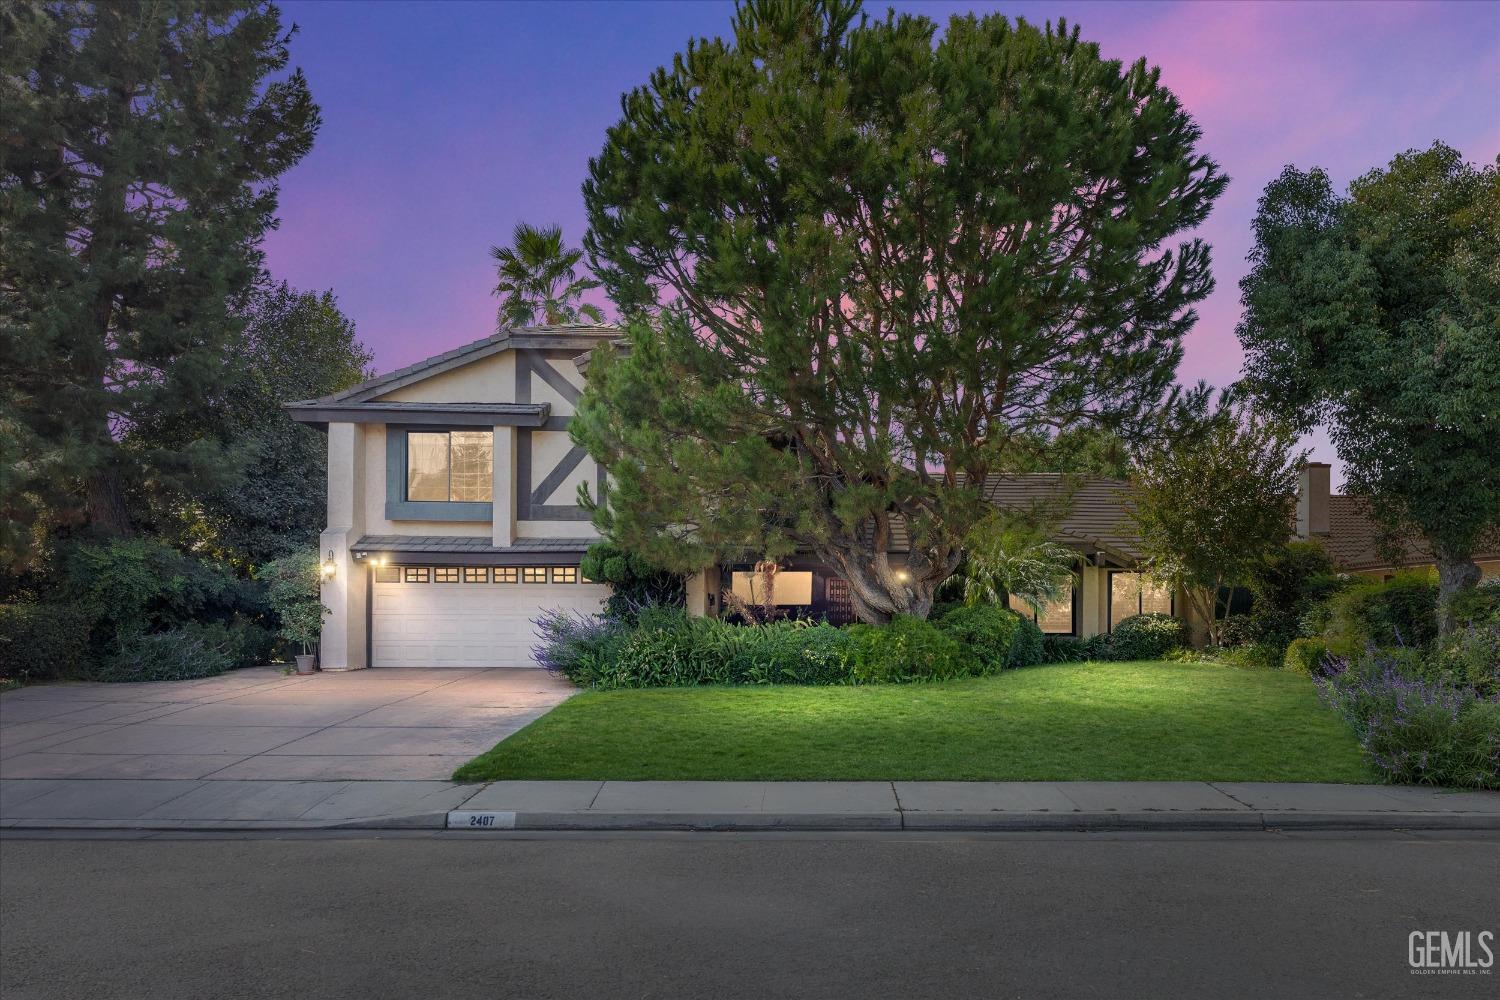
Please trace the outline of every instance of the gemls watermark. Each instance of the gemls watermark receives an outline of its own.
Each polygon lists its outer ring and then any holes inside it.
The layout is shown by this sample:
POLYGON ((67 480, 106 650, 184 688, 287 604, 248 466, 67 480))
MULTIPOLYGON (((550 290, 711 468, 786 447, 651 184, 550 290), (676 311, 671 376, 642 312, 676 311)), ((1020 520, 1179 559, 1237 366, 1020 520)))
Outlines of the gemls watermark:
POLYGON ((1464 931, 1454 932, 1434 931, 1411 931, 1408 940, 1408 961, 1413 975, 1490 975, 1494 964, 1494 953, 1492 947, 1494 932, 1486 930, 1477 932, 1464 931))

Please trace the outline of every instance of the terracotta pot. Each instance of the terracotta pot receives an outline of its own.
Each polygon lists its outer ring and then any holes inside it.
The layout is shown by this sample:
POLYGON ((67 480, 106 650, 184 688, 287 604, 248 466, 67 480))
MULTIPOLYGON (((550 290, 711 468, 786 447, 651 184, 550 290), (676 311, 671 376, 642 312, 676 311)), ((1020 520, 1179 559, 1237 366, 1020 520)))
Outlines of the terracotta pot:
POLYGON ((315 655, 309 654, 299 654, 295 656, 296 668, 297 675, 312 675, 315 671, 315 655))

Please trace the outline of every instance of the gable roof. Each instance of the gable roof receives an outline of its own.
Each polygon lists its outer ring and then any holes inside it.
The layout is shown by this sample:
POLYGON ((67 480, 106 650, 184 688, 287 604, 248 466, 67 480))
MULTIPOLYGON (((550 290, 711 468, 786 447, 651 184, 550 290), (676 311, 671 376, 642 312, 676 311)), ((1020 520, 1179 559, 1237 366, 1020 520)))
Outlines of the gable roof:
POLYGON ((567 349, 588 352, 598 343, 619 337, 622 331, 616 326, 571 324, 503 329, 495 334, 430 357, 416 363, 363 382, 351 388, 316 399, 298 402, 324 404, 335 403, 354 404, 367 403, 375 397, 507 350, 520 348, 567 349))

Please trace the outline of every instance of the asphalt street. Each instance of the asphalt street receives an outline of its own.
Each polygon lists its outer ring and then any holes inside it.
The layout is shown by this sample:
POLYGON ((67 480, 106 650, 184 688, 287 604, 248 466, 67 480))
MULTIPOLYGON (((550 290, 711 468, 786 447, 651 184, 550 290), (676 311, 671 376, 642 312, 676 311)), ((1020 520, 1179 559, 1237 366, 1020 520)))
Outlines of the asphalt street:
POLYGON ((0 838, 0 993, 5 999, 80 998, 714 997, 1451 997, 1500 995, 1500 969, 1463 975, 1412 973, 1407 943, 1412 931, 1500 931, 1500 836, 1493 834, 1285 834, 787 835, 719 834, 477 836, 456 834, 42 838, 0 838))

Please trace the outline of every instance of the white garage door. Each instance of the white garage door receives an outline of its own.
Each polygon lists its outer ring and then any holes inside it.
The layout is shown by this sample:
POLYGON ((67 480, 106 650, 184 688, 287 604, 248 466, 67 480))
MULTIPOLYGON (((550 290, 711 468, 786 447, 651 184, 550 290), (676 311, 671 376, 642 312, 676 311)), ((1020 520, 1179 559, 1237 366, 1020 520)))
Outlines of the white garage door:
POLYGON ((373 583, 372 626, 372 667, 536 667, 530 650, 535 643, 533 619, 544 609, 561 608, 590 613, 599 611, 609 592, 605 585, 577 582, 577 569, 572 567, 405 567, 385 568, 373 583))

